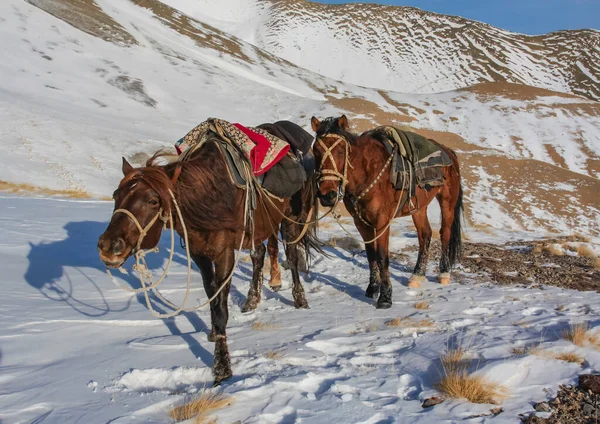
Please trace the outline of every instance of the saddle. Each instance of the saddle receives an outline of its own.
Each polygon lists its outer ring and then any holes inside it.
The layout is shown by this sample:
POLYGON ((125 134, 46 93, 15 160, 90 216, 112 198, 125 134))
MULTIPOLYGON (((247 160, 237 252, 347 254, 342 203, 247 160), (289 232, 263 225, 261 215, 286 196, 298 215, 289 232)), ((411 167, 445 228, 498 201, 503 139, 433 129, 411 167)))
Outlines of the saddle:
POLYGON ((413 132, 403 131, 391 126, 382 126, 369 131, 369 135, 382 143, 389 154, 393 155, 390 167, 390 181, 396 190, 408 190, 413 194, 417 185, 421 188, 427 190, 443 185, 445 180, 443 168, 453 165, 449 155, 436 143, 413 132))
MULTIPOLYGON (((301 149, 306 147, 306 134, 310 139, 308 146, 309 150, 313 138, 300 127, 288 121, 280 121, 274 124, 264 124, 251 130, 267 136, 280 153, 284 150, 281 145, 287 146, 287 152, 269 163, 268 170, 259 174, 253 172, 256 178, 263 188, 278 197, 289 197, 299 191, 307 180, 314 172, 314 158, 312 154, 304 156, 301 149)), ((182 139, 187 143, 186 150, 181 153, 180 160, 186 160, 190 155, 207 141, 214 141, 221 152, 226 162, 231 182, 240 189, 246 189, 248 181, 251 151, 249 147, 250 140, 231 128, 231 124, 223 120, 210 119, 210 125, 201 124, 182 139), (235 137, 228 137, 232 132, 235 137)), ((176 147, 183 144, 180 139, 176 147)), ((254 201, 250 202, 255 205, 254 201)))

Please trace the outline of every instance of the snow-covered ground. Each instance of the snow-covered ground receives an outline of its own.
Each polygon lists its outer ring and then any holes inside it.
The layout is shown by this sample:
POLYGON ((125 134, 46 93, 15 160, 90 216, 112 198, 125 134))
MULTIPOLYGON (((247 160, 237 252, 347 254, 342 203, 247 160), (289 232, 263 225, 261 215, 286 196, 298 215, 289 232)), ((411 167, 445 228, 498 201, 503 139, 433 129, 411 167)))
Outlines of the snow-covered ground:
MULTIPOLYGON (((477 405, 462 401, 448 401, 429 409, 420 408, 423 399, 437 394, 433 386, 443 372, 439 358, 447 348, 462 346, 472 360, 472 370, 508 387, 509 397, 500 405, 505 409, 493 422, 516 423, 518 413, 532 411, 531 402, 546 398, 559 384, 572 382, 577 375, 600 368, 600 352, 574 346, 561 339, 561 332, 571 323, 590 321, 595 325, 600 311, 600 295, 546 287, 539 288, 499 287, 479 278, 443 287, 434 282, 432 264, 422 290, 407 289, 410 266, 393 259, 391 269, 394 291, 394 307, 381 312, 363 294, 368 281, 368 268, 363 252, 328 248, 332 258, 316 258, 311 276, 305 287, 311 310, 295 310, 292 304, 289 273, 284 271, 284 289, 276 294, 265 288, 264 297, 257 311, 247 314, 240 313, 249 285, 251 266, 242 260, 233 280, 228 331, 234 377, 221 388, 235 403, 215 414, 220 423, 291 423, 296 422, 325 423, 431 423, 463 421, 472 416, 488 413, 494 405, 477 405), (515 356, 510 349, 543 341, 542 347, 558 352, 574 351, 586 358, 584 366, 531 355, 515 356), (411 317, 413 321, 432 320, 431 327, 388 327, 384 323, 398 317, 411 317), (414 303, 425 299, 431 308, 415 310, 414 303), (251 328, 254 321, 270 324, 262 331, 251 328), (268 359, 265 354, 278 351, 275 359, 268 359)), ((96 240, 107 224, 112 205, 106 202, 1 196, 0 200, 1 263, 3 294, 0 298, 0 422, 5 423, 165 423, 169 407, 212 382, 211 371, 213 344, 206 340, 211 318, 206 310, 161 321, 151 316, 142 299, 117 288, 105 273, 95 249, 96 240)), ((162 292, 177 300, 183 295, 185 283, 184 259, 181 248, 162 292)), ((407 228, 409 221, 403 218, 393 225, 392 251, 398 252, 417 243, 414 232, 407 228)), ((161 252, 149 264, 156 271, 166 262, 168 240, 164 232, 161 252)), ((320 236, 325 239, 341 233, 331 222, 326 222, 320 236)), ((205 298, 197 272, 194 276, 194 297, 205 298)), ((123 283, 136 284, 134 279, 123 275, 123 283)), ((485 422, 490 418, 479 417, 466 422, 485 422)))

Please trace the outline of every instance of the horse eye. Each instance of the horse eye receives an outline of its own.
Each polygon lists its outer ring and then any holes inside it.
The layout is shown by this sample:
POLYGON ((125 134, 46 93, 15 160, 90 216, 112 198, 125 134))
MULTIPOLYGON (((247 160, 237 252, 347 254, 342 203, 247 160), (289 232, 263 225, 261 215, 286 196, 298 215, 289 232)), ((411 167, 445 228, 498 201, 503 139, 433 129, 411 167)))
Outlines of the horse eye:
POLYGON ((150 199, 148 203, 153 206, 154 206, 158 205, 158 201, 155 199, 150 199))

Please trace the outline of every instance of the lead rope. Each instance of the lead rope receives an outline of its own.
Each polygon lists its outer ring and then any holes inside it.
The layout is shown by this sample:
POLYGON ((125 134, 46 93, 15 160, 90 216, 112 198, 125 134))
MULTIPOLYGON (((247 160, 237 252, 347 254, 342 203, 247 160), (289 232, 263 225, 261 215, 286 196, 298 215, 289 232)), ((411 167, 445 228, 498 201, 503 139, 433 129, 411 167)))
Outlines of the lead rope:
MULTIPOLYGON (((172 214, 166 219, 162 217, 162 208, 146 227, 142 228, 137 219, 130 211, 123 209, 117 209, 113 214, 123 213, 129 217, 134 223, 140 232, 140 237, 137 242, 135 255, 136 263, 133 268, 138 273, 138 277, 142 286, 140 289, 132 289, 117 283, 113 276, 108 268, 106 268, 107 273, 113 281, 124 290, 135 293, 144 293, 146 304, 148 308, 155 317, 160 318, 170 318, 182 312, 191 312, 202 308, 210 304, 230 281, 239 262, 246 233, 244 229, 238 249, 238 253, 231 270, 228 275, 215 293, 206 301, 194 307, 188 308, 184 308, 191 290, 191 256, 189 250, 189 246, 187 229, 178 204, 171 190, 168 191, 174 203, 175 208, 183 229, 187 260, 187 280, 186 293, 183 302, 179 307, 166 299, 155 288, 164 280, 171 265, 174 252, 174 228, 172 214), (169 221, 171 232, 171 250, 169 259, 164 271, 160 278, 154 283, 150 284, 146 279, 151 279, 151 274, 147 267, 145 259, 146 254, 159 251, 157 247, 146 250, 141 249, 142 240, 147 235, 147 231, 151 228, 159 217, 165 224, 169 221), (175 309, 173 312, 164 314, 157 312, 150 301, 148 294, 149 290, 153 290, 157 297, 171 308, 175 309)), ((246 190, 244 212, 244 223, 247 221, 249 193, 249 184, 246 182, 246 190)))

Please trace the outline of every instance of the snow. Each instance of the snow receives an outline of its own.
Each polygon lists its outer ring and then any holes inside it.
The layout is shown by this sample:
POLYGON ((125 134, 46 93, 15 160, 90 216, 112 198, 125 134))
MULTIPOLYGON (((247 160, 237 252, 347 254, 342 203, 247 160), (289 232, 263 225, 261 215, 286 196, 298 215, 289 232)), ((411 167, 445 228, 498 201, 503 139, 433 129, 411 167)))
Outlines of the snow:
MULTIPOLYGON (((512 424, 520 413, 532 412, 531 402, 544 399, 561 384, 573 382, 578 375, 600 368, 600 354, 592 349, 573 346, 559 337, 568 324, 592 320, 600 313, 600 295, 548 287, 495 286, 481 277, 474 277, 465 284, 437 285, 432 264, 422 289, 406 289, 411 267, 393 260, 390 267, 394 290, 394 307, 389 310, 379 310, 363 295, 369 279, 365 253, 328 248, 332 258, 316 258, 310 280, 304 284, 311 310, 297 310, 292 307, 289 271, 283 271, 284 290, 276 294, 264 287, 264 299, 255 313, 240 313, 250 283, 251 265, 242 260, 233 281, 228 332, 234 375, 221 389, 234 400, 232 405, 214 414, 220 422, 277 423, 292 421, 317 422, 374 422, 423 423, 458 420, 488 412, 494 405, 474 405, 463 400, 447 401, 430 409, 421 409, 423 399, 438 394, 433 386, 443 373, 439 359, 446 349, 462 345, 471 360, 471 371, 504 384, 511 394, 501 405, 505 411, 493 420, 512 424), (533 355, 515 356, 510 349, 541 342, 543 348, 556 352, 573 351, 587 358, 584 367, 533 355), (434 327, 389 327, 384 324, 395 317, 432 320, 434 327), (251 321, 273 322, 273 327, 261 332, 250 328, 251 321), (430 309, 416 310, 412 305, 421 299, 430 302, 430 309), (263 355, 272 350, 279 352, 281 357, 269 360, 263 355)), ((2 423, 65 422, 165 423, 168 408, 210 385, 213 344, 206 339, 211 317, 206 309, 162 321, 152 318, 143 300, 114 286, 102 268, 93 244, 110 219, 112 203, 2 196, 0 230, 6 236, 0 246, 3 275, 0 379, 3 388, 0 402, 2 423)), ((172 297, 184 296, 185 261, 178 248, 175 265, 164 285, 172 297)), ((394 240, 408 246, 416 244, 407 220, 399 220, 393 224, 394 240)), ((168 234, 164 232, 159 255, 147 259, 157 274, 167 258, 168 234)), ((332 221, 319 235, 324 239, 339 234, 332 221)), ((135 284, 132 277, 119 275, 123 283, 135 284)), ((200 275, 194 273, 194 285, 200 286, 200 275)), ((414 264, 415 253, 408 254, 414 264)))

